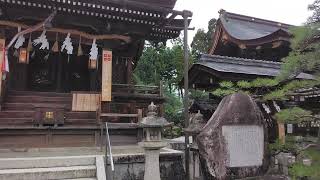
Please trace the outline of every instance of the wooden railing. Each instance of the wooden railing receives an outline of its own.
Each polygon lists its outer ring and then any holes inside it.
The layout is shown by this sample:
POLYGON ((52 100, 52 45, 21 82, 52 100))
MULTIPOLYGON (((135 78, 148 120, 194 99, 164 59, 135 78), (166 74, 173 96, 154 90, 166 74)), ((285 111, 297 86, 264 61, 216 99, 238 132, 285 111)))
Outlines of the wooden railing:
POLYGON ((134 97, 135 96, 150 98, 155 97, 162 97, 163 93, 162 92, 162 84, 159 86, 150 86, 140 85, 122 84, 114 84, 112 87, 112 95, 117 96, 124 96, 129 95, 134 97))

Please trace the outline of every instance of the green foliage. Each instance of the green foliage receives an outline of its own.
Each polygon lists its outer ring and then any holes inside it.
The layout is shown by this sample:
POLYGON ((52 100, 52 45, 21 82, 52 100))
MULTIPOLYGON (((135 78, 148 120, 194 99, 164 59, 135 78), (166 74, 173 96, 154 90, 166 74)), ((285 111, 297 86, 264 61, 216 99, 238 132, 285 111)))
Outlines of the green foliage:
POLYGON ((320 0, 315 0, 313 4, 309 5, 308 8, 309 10, 313 11, 313 14, 312 15, 308 20, 309 23, 315 23, 320 22, 320 0))
POLYGON ((320 54, 320 45, 317 40, 320 33, 319 33, 318 29, 320 28, 320 24, 314 24, 310 25, 305 26, 292 28, 291 31, 294 36, 291 41, 291 46, 292 50, 289 55, 283 59, 284 64, 282 66, 282 70, 280 75, 278 79, 282 81, 287 79, 291 79, 293 78, 302 72, 311 72, 315 74, 319 72, 320 59, 318 58, 320 54))
POLYGON ((310 158, 312 161, 312 165, 310 166, 304 166, 302 162, 298 162, 291 166, 289 170, 289 173, 292 178, 295 179, 303 177, 309 177, 309 179, 313 180, 319 179, 320 175, 320 155, 319 150, 315 149, 309 149, 302 152, 302 158, 310 158))
POLYGON ((239 81, 237 82, 237 86, 242 89, 247 89, 251 88, 251 83, 247 81, 246 81, 242 80, 244 81, 239 81))
POLYGON ((281 140, 277 139, 274 143, 270 143, 268 147, 270 152, 273 154, 276 154, 280 152, 296 152, 298 148, 294 139, 294 137, 290 136, 286 136, 286 138, 285 143, 282 143, 281 140))
POLYGON ((244 81, 244 80, 236 82, 227 81, 223 81, 219 83, 219 88, 218 88, 212 92, 215 96, 222 97, 238 92, 240 92, 240 91, 245 93, 254 95, 258 95, 257 92, 260 92, 260 88, 261 90, 263 89, 272 88, 278 85, 279 83, 276 79, 262 78, 258 78, 252 81, 244 81))
POLYGON ((278 100, 283 101, 281 100, 286 100, 288 99, 286 95, 286 91, 285 91, 282 89, 278 89, 274 91, 272 91, 264 95, 263 98, 264 101, 274 100, 278 100))
POLYGON ((150 45, 150 44, 146 46, 136 68, 135 67, 134 75, 139 78, 134 78, 135 80, 138 79, 140 80, 140 83, 158 85, 161 80, 165 81, 169 85, 169 89, 172 91, 175 85, 176 87, 178 83, 181 80, 183 72, 183 47, 180 41, 178 40, 173 42, 173 46, 171 48, 161 45, 158 47, 150 45))
POLYGON ((169 91, 167 87, 165 90, 165 95, 166 101, 164 105, 165 111, 165 117, 168 121, 173 122, 174 122, 175 125, 180 125, 183 120, 183 113, 182 115, 183 104, 181 98, 174 93, 169 91))
POLYGON ((300 123, 300 122, 313 120, 311 112, 310 112, 298 107, 293 107, 295 108, 286 109, 281 111, 276 114, 275 115, 276 120, 279 122, 285 123, 289 123, 293 124, 300 123))
POLYGON ((204 91, 191 89, 190 92, 190 99, 197 100, 207 100, 209 96, 209 93, 204 91))
POLYGON ((208 53, 208 52, 210 49, 212 42, 212 36, 216 26, 216 22, 217 20, 213 18, 208 23, 208 30, 206 33, 204 29, 199 29, 195 35, 191 44, 192 51, 192 55, 197 56, 202 53, 208 53))
POLYGON ((263 100, 267 101, 270 100, 285 100, 289 99, 286 97, 295 91, 304 88, 310 88, 320 84, 320 81, 316 80, 293 80, 288 83, 278 87, 278 89, 269 92, 264 95, 263 100))
POLYGON ((278 85, 279 83, 276 79, 264 78, 258 78, 254 80, 250 83, 252 88, 258 88, 265 87, 263 88, 269 87, 273 87, 278 85))

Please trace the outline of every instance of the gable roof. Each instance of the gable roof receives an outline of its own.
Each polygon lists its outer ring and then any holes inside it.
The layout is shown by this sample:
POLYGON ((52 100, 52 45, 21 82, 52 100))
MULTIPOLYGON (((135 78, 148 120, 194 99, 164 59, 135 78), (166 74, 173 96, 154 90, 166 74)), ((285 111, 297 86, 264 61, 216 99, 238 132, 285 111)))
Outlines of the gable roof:
POLYGON ((282 31, 289 34, 289 28, 292 26, 290 25, 278 22, 266 20, 248 16, 241 15, 224 11, 222 11, 220 16, 220 20, 222 24, 224 29, 226 30, 228 34, 234 38, 241 40, 250 40, 262 38, 270 35, 279 31, 282 31))
POLYGON ((213 35, 213 40, 211 49, 209 54, 214 54, 218 44, 221 41, 222 37, 227 38, 227 40, 239 45, 253 46, 257 46, 272 42, 278 41, 280 40, 285 41, 289 41, 291 37, 291 33, 289 32, 289 28, 294 26, 287 24, 258 18, 254 17, 237 14, 228 12, 224 10, 219 10, 220 16, 217 22, 216 30, 213 35))

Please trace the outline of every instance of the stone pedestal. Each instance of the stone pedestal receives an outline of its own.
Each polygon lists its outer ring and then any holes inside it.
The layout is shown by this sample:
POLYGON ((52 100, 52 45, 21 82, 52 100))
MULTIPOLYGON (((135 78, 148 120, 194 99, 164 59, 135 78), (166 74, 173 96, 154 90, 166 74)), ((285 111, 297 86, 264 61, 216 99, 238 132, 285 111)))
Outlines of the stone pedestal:
POLYGON ((159 162, 159 158, 160 150, 146 150, 145 153, 145 167, 144 180, 161 180, 160 175, 159 162))

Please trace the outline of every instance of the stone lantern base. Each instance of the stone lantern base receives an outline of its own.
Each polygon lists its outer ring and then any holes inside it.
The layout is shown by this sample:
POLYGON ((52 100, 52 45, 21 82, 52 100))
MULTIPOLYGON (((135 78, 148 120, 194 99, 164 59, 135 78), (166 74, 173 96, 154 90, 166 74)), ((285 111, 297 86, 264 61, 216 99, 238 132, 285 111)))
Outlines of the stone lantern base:
POLYGON ((159 141, 161 142, 141 142, 138 144, 144 148, 145 156, 145 167, 144 180, 161 180, 160 177, 159 159, 160 149, 167 146, 167 143, 165 142, 159 141))

